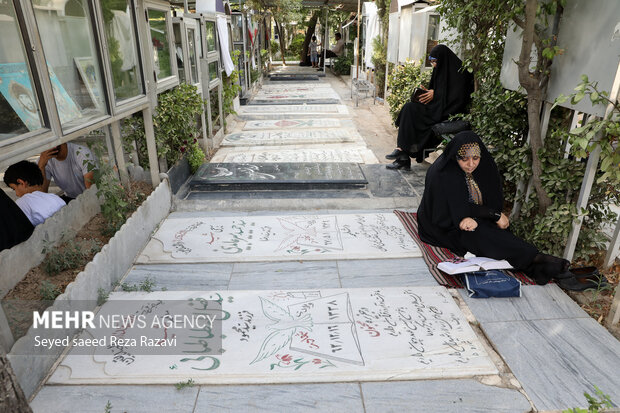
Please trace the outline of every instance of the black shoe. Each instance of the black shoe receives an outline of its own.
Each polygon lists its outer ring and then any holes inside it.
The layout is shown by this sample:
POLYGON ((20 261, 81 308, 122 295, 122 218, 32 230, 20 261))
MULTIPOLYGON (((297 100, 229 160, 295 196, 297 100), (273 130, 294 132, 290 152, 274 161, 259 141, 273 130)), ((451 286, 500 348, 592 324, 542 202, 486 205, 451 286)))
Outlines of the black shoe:
POLYGON ((583 291, 590 288, 597 288, 590 283, 585 283, 579 282, 574 276, 566 278, 561 278, 556 280, 557 285, 563 289, 573 291, 583 291))
POLYGON ((386 159, 393 160, 398 158, 399 156, 399 155, 403 154, 403 151, 399 149, 394 149, 393 152, 385 156, 386 159))
POLYGON ((395 170, 402 169, 408 171, 410 170, 411 162, 410 158, 405 160, 403 159, 398 159, 393 162, 393 163, 386 165, 386 168, 391 170, 395 170))

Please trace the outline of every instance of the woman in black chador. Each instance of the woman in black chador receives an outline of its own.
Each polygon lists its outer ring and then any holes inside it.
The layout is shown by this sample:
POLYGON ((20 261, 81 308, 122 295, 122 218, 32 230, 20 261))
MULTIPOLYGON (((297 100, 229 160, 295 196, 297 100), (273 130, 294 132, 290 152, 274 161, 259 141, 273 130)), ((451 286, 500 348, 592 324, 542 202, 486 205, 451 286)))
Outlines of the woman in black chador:
POLYGON ((474 132, 466 131, 457 134, 447 145, 444 152, 427 171, 423 196, 418 212, 419 233, 421 240, 429 244, 450 249, 454 253, 462 256, 468 251, 476 255, 498 259, 506 259, 516 269, 523 271, 538 284, 547 284, 552 278, 559 279, 575 278, 569 271, 570 261, 540 253, 536 247, 512 234, 508 229, 509 221, 506 215, 502 213, 503 201, 502 186, 497 166, 481 140, 474 132))
POLYGON ((395 122, 398 129, 397 148, 392 153, 386 156, 387 159, 397 159, 391 164, 387 165, 387 169, 408 169, 411 164, 410 157, 414 157, 418 163, 423 162, 423 150, 437 145, 439 142, 430 129, 434 124, 447 120, 450 116, 463 112, 470 100, 470 96, 473 91, 473 76, 467 70, 463 69, 461 60, 445 45, 437 45, 431 50, 429 59, 433 67, 430 83, 428 91, 420 96, 419 101, 412 101, 405 104, 401 110, 395 122))
POLYGON ((10 198, 4 191, 0 189, 0 251, 10 248, 28 239, 33 232, 34 228, 30 221, 18 206, 10 198))

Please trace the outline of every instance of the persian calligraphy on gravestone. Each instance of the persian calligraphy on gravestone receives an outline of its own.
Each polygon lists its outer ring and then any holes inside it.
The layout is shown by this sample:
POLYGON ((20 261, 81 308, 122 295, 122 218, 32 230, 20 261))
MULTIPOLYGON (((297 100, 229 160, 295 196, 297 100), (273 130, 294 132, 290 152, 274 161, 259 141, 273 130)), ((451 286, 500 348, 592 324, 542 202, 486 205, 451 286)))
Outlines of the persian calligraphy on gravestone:
POLYGON ((315 129, 314 130, 280 131, 282 130, 268 131, 238 132, 227 135, 222 142, 222 146, 237 146, 268 145, 327 143, 364 142, 355 130, 335 129, 319 130, 315 129))
POLYGON ((333 113, 348 114, 348 110, 346 106, 342 105, 291 105, 284 107, 277 105, 259 105, 257 106, 243 106, 240 110, 241 113, 282 113, 285 108, 287 113, 307 112, 310 113, 333 113))
POLYGON ((274 129, 315 128, 334 128, 343 127, 344 123, 339 119, 333 119, 328 118, 324 119, 293 119, 271 120, 255 120, 245 121, 244 130, 269 129, 274 129))
POLYGON ((419 257, 421 252, 394 213, 390 213, 361 214, 257 216, 189 218, 168 218, 162 224, 139 258, 140 262, 215 262, 307 260, 419 257), (155 252, 149 246, 163 244, 163 251, 155 252))
POLYGON ((291 188, 295 185, 328 184, 346 184, 358 186, 368 184, 366 179, 358 164, 336 163, 270 163, 248 164, 226 163, 205 163, 198 170, 189 184, 192 190, 199 188, 207 189, 221 185, 226 188, 236 185, 250 184, 254 187, 261 186, 255 184, 263 184, 267 189, 269 184, 288 184, 291 188))
MULTIPOLYGON (((122 360, 115 359, 112 352, 90 356, 77 356, 72 349, 48 382, 53 384, 106 383, 122 384, 143 383, 175 383, 188 377, 201 384, 315 382, 456 378, 498 373, 482 345, 448 292, 443 286, 432 287, 357 289, 337 289, 294 291, 157 292, 145 295, 137 293, 112 293, 110 300, 119 296, 134 300, 141 298, 145 304, 163 302, 156 310, 165 315, 168 300, 187 300, 189 313, 203 311, 189 304, 209 300, 221 303, 219 318, 222 330, 221 337, 214 337, 208 329, 197 331, 169 355, 154 356, 135 354, 130 347, 123 348, 126 354, 122 360), (222 344, 222 351, 212 352, 212 343, 222 344)), ((102 307, 114 306, 114 301, 109 301, 102 307)), ((129 329, 126 333, 128 337, 136 333, 129 329)))
POLYGON ((248 152, 238 150, 227 152, 220 151, 213 157, 212 162, 243 163, 282 162, 336 162, 359 163, 376 163, 377 161, 373 153, 365 147, 342 149, 317 149, 309 148, 287 149, 272 149, 248 152))

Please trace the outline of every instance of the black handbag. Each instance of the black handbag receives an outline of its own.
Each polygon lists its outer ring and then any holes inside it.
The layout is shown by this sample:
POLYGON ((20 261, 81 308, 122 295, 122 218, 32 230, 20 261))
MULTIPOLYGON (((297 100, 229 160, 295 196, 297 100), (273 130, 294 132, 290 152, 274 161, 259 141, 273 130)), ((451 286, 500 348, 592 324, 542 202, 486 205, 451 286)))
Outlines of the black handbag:
POLYGON ((418 102, 422 94, 426 93, 428 91, 420 88, 414 88, 414 89, 410 99, 411 102, 418 102))

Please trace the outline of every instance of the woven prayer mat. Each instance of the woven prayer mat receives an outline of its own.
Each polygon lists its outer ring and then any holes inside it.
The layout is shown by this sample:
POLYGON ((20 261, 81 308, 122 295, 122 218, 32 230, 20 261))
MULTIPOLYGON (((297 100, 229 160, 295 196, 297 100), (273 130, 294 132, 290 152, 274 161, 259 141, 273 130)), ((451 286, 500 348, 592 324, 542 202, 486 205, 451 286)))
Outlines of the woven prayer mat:
MULTIPOLYGON (((418 233, 418 228, 417 213, 412 213, 396 210, 394 212, 400 220, 407 231, 418 245, 422 253, 423 258, 435 280, 441 285, 454 288, 465 288, 464 283, 460 274, 449 275, 438 269, 438 263, 459 257, 448 249, 434 246, 422 242, 418 233)), ((522 272, 504 270, 506 274, 517 279, 524 285, 535 285, 535 283, 522 272)))

